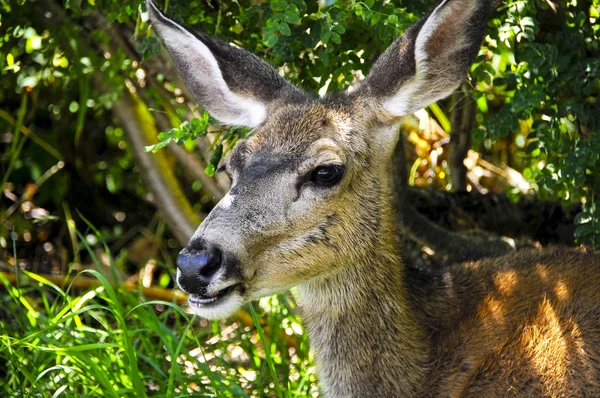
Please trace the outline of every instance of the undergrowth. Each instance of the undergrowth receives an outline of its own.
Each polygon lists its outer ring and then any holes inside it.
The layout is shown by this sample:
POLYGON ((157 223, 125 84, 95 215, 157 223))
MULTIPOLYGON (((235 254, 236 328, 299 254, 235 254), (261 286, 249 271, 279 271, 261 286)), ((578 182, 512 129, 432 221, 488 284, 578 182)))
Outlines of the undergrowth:
POLYGON ((188 314, 176 304, 163 301, 149 301, 139 292, 131 292, 110 283, 110 277, 94 270, 86 270, 77 278, 96 278, 101 284, 86 290, 77 290, 72 286, 60 287, 37 275, 21 270, 22 277, 13 282, 0 275, 0 396, 29 397, 183 397, 190 396, 241 397, 268 396, 289 397, 318 395, 313 366, 309 357, 308 342, 296 312, 293 300, 288 295, 264 299, 229 320, 221 322, 203 320, 188 314))

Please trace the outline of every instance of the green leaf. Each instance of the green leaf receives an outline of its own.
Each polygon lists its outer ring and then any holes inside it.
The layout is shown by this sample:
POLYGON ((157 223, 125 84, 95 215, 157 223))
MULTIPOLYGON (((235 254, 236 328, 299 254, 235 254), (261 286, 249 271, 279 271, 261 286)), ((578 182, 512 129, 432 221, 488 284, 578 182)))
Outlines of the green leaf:
POLYGON ((344 25, 338 23, 334 25, 333 24, 332 30, 335 32, 339 33, 340 35, 345 33, 346 30, 344 25))
POLYGON ((288 24, 284 22, 278 26, 278 30, 284 35, 287 36, 291 35, 291 31, 288 24))
POLYGON ((218 144, 215 149, 211 156, 209 163, 205 170, 206 174, 210 176, 213 176, 216 168, 221 159, 223 152, 223 146, 222 144, 218 144))
POLYGON ((575 216, 574 223, 577 225, 581 225, 586 224, 592 221, 592 216, 586 212, 580 212, 575 216))
MULTIPOLYGON (((531 155, 534 156, 536 156, 532 153, 536 150, 540 151, 539 150, 539 141, 533 141, 526 146, 525 151, 526 153, 531 155)), ((539 156, 539 151, 538 153, 539 156)))
POLYGON ((206 166, 205 170, 205 174, 209 176, 209 177, 213 177, 215 173, 215 169, 216 169, 215 165, 211 164, 210 164, 206 166))
POLYGON ((371 20, 370 22, 372 26, 377 24, 380 20, 381 18, 381 14, 377 12, 374 12, 371 18, 371 20))
POLYGON ((191 128, 193 132, 194 132, 198 131, 201 127, 202 126, 202 122, 201 120, 197 118, 193 118, 191 124, 191 128))
POLYGON ((279 37, 275 34, 273 33, 271 33, 265 37, 266 39, 266 45, 269 47, 274 47, 277 43, 279 41, 279 37))
POLYGON ((274 11, 286 11, 286 10, 288 7, 288 2, 285 0, 272 0, 270 4, 270 8, 274 11))
POLYGON ((148 146, 145 146, 144 150, 145 152, 149 152, 156 153, 159 149, 163 148, 169 144, 172 141, 170 137, 169 139, 162 141, 161 141, 156 144, 148 146))
POLYGON ((295 24, 300 22, 300 18, 299 15, 295 13, 291 10, 286 10, 284 16, 285 23, 286 22, 291 24, 295 24))
POLYGON ((325 49, 321 48, 320 47, 317 53, 319 58, 325 66, 328 66, 329 64, 329 56, 328 52, 325 51, 325 49))
POLYGON ((596 225, 593 223, 587 223, 585 224, 579 225, 576 229, 574 234, 575 238, 580 238, 585 237, 592 234, 596 234, 600 233, 600 225, 596 225))
POLYGON ((341 43, 341 39, 340 35, 336 32, 332 32, 332 34, 331 38, 332 42, 336 44, 340 44, 341 43))
POLYGON ((320 38, 322 43, 326 44, 329 40, 331 37, 332 33, 329 29, 329 26, 327 25, 326 24, 327 28, 326 30, 322 30, 321 33, 320 38))
POLYGON ((313 48, 316 46, 320 39, 321 29, 321 24, 317 22, 311 26, 310 30, 310 34, 311 44, 307 47, 311 47, 313 48))
POLYGON ((138 48, 138 50, 142 55, 142 60, 144 61, 149 59, 153 55, 158 55, 161 51, 161 43, 157 38, 149 36, 151 37, 145 37, 142 42, 138 48))

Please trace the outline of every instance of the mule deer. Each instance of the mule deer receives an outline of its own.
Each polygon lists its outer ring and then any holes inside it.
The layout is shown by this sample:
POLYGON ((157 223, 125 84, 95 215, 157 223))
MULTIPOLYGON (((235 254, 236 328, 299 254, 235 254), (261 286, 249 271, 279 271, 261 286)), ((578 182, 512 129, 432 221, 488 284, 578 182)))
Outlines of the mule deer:
POLYGON ((149 0, 150 15, 188 86, 203 107, 222 123, 255 128, 251 137, 237 145, 220 167, 231 176, 232 188, 206 218, 178 257, 178 285, 190 295, 189 306, 203 318, 226 318, 246 302, 297 286, 298 300, 309 333, 324 394, 331 397, 454 396, 600 396, 600 253, 583 249, 556 249, 517 252, 508 256, 453 265, 438 271, 415 270, 403 263, 393 199, 391 157, 399 136, 398 119, 450 94, 464 78, 481 44, 486 18, 492 7, 492 0, 445 0, 382 53, 367 78, 352 91, 321 98, 302 93, 256 56, 199 32, 192 32, 164 16, 149 0))

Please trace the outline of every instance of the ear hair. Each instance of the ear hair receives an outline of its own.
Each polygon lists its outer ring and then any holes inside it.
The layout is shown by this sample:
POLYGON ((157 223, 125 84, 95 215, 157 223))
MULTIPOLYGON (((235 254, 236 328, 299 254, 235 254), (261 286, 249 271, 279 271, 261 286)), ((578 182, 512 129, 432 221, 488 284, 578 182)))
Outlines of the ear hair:
POLYGON ((410 114, 450 94, 464 78, 480 47, 488 14, 492 8, 493 0, 444 0, 434 11, 410 28, 384 52, 373 67, 364 83, 358 90, 359 94, 375 97, 392 116, 401 116, 410 114))
POLYGON ((147 0, 146 3, 152 23, 163 39, 165 44, 190 90, 196 97, 200 104, 216 119, 225 124, 255 127, 259 125, 266 119, 268 108, 278 100, 305 101, 306 96, 283 78, 272 67, 249 52, 232 46, 220 40, 200 32, 193 32, 178 24, 164 15, 155 5, 152 0, 147 0))

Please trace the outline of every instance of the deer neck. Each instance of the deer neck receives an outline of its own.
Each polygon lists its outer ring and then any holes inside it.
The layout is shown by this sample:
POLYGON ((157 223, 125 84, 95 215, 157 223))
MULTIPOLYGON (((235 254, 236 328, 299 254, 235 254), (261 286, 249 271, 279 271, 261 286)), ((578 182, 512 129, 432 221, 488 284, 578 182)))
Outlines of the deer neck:
POLYGON ((333 274, 307 282, 298 287, 298 300, 303 318, 308 330, 320 380, 327 397, 412 396, 423 377, 425 364, 430 350, 427 336, 416 313, 411 307, 406 297, 402 262, 393 230, 396 221, 382 213, 382 219, 390 220, 381 226, 376 244, 361 256, 355 256, 354 264, 346 264, 333 274))

